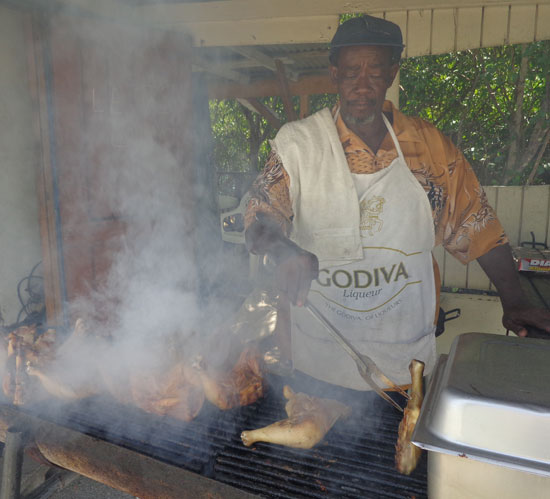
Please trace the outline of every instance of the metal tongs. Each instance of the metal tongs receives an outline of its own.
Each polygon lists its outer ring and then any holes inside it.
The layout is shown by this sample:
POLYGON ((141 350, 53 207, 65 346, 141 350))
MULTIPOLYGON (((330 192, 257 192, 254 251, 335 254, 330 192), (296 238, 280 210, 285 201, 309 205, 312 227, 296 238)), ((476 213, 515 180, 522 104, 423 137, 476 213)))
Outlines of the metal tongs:
POLYGON ((408 400, 410 399, 408 393, 389 379, 378 367, 371 358, 358 352, 351 344, 324 316, 309 300, 306 300, 304 305, 328 330, 333 337, 346 352, 352 357, 356 364, 360 375, 373 390, 381 397, 400 411, 403 412, 403 408, 386 393, 380 387, 374 380, 373 377, 377 377, 390 388, 398 392, 408 400))

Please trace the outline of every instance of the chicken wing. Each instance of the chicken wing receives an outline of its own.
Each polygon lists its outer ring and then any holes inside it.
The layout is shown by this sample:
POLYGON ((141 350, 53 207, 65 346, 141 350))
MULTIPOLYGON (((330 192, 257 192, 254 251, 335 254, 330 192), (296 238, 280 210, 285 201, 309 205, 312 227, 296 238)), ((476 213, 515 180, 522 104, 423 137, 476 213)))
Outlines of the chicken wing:
POLYGON ((403 417, 398 430, 398 438, 396 446, 395 463, 397 469, 401 474, 409 475, 416 467, 422 453, 422 449, 418 447, 411 442, 412 434, 419 416, 421 407, 423 400, 423 379, 424 363, 417 360, 412 360, 409 366, 412 382, 412 390, 411 397, 406 406, 403 417))

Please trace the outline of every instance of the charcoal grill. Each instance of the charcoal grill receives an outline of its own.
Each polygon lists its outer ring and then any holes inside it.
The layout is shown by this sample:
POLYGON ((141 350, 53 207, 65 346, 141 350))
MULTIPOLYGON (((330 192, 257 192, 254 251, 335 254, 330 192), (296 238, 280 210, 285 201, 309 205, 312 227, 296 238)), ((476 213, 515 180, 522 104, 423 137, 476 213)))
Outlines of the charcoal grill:
MULTIPOLYGON (((425 455, 411 476, 400 475, 394 468, 394 450, 401 414, 374 394, 346 390, 298 375, 288 378, 268 375, 269 390, 265 398, 252 405, 228 411, 220 411, 207 403, 196 419, 187 423, 148 414, 131 407, 122 406, 106 398, 100 397, 62 406, 50 403, 21 409, 25 413, 149 457, 166 464, 184 469, 201 477, 228 485, 243 492, 262 497, 283 498, 418 498, 427 497, 427 465, 425 455), (293 389, 315 395, 342 400, 352 406, 353 414, 348 420, 339 422, 318 446, 309 450, 293 449, 265 443, 258 443, 247 449, 240 440, 241 430, 259 428, 286 417, 282 392, 283 384, 289 384, 293 389)), ((394 395, 400 404, 405 402, 394 395)))

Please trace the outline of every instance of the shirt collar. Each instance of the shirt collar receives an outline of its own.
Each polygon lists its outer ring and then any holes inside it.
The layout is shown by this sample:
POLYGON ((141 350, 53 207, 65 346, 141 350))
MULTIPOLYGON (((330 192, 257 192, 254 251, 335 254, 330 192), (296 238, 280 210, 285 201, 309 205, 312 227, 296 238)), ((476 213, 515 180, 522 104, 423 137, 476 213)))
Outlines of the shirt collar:
MULTIPOLYGON (((411 122, 407 118, 407 117, 396 108, 391 101, 386 100, 383 105, 383 111, 392 114, 393 118, 393 128, 399 142, 420 142, 422 141, 415 127, 411 126, 411 122)), ((343 142, 347 136, 348 137, 352 135, 357 137, 354 132, 349 129, 344 122, 339 112, 340 106, 339 101, 332 109, 333 118, 338 111, 338 116, 335 123, 340 137, 343 142)))

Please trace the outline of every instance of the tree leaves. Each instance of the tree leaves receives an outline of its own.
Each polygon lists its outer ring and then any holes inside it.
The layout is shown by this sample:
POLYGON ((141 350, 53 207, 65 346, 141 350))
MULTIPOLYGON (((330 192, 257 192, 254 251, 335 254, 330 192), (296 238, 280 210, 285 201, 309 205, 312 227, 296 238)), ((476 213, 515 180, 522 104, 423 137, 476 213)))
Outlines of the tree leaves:
POLYGON ((530 182, 543 183, 548 180, 550 169, 550 152, 545 144, 545 152, 540 155, 539 165, 535 164, 550 125, 548 110, 549 103, 548 90, 550 74, 550 42, 544 41, 522 46, 518 45, 479 49, 443 55, 412 58, 402 61, 400 82, 403 89, 400 100, 401 110, 407 114, 420 116, 434 124, 463 150, 483 184, 523 184, 531 177, 530 182), (527 57, 527 69, 525 77, 521 78, 522 56, 527 57), (531 176, 534 167, 537 174, 531 176))

